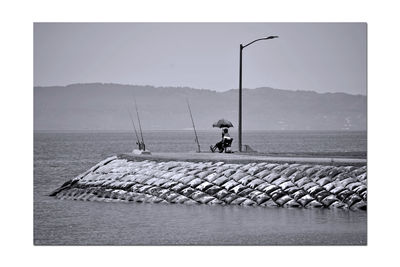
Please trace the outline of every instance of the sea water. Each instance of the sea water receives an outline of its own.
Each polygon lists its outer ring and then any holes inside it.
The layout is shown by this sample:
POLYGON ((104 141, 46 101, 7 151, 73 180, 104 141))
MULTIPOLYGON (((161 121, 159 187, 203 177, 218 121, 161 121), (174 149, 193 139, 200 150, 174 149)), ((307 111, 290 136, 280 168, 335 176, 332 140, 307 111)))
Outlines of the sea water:
MULTIPOLYGON (((128 132, 70 132, 66 133, 44 132, 34 132, 34 244, 39 245, 219 245, 315 245, 322 244, 339 245, 348 244, 361 245, 367 243, 367 213, 363 211, 355 211, 320 209, 300 209, 197 205, 193 206, 164 204, 132 203, 111 203, 58 200, 47 195, 66 181, 78 175, 108 156, 132 151, 136 136, 128 132)), ((246 132, 243 143, 248 144, 260 152, 267 153, 308 153, 312 154, 325 153, 362 156, 366 154, 366 132, 266 132, 246 132)), ((148 150, 161 152, 186 152, 195 150, 194 135, 192 131, 153 131, 143 133, 148 150)), ((205 149, 220 138, 220 131, 198 131, 201 148, 205 149)), ((232 136, 236 140, 234 132, 232 136)))

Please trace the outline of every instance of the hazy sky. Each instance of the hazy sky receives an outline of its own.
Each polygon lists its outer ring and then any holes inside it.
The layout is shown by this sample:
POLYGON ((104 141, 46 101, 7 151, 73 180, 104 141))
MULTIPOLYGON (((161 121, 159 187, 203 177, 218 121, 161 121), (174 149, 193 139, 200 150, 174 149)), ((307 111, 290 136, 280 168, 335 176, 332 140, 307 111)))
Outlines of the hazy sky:
POLYGON ((106 82, 140 85, 169 86, 185 86, 223 91, 238 88, 239 58, 239 43, 245 44, 257 38, 272 35, 280 35, 278 39, 257 42, 245 48, 243 52, 243 88, 253 88, 266 86, 280 89, 299 90, 311 90, 319 92, 344 92, 354 94, 366 94, 367 36, 367 24, 361 23, 132 23, 35 23, 34 28, 34 86, 66 85, 73 83, 106 82))

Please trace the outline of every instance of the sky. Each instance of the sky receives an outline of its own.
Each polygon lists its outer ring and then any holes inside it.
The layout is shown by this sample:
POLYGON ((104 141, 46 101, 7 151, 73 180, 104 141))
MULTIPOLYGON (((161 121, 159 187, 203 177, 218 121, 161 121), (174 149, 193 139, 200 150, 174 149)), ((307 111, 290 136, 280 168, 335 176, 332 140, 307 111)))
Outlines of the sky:
POLYGON ((269 87, 290 90, 312 90, 320 93, 333 92, 367 95, 367 24, 363 23, 34 23, 34 86, 66 85, 76 83, 90 83, 94 82, 160 86, 186 86, 199 89, 207 89, 222 91, 239 88, 239 47, 259 38, 272 35, 279 35, 277 39, 256 42, 243 50, 243 88, 269 87))

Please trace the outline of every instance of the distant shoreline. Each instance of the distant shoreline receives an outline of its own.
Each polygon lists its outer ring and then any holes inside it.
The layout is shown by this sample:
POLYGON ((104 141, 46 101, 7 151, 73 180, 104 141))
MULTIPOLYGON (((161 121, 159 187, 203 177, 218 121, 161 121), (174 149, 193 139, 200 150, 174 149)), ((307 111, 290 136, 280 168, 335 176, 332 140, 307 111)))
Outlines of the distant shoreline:
MULTIPOLYGON (((230 91, 235 91, 240 89, 236 88, 232 88, 220 90, 213 89, 207 88, 201 88, 195 87, 188 85, 176 86, 178 85, 166 85, 160 86, 162 85, 140 84, 135 84, 112 82, 78 82, 76 83, 72 83, 61 85, 50 84, 46 85, 34 85, 33 88, 63 88, 76 86, 87 85, 123 86, 134 87, 145 87, 157 89, 171 88, 175 88, 197 90, 202 90, 219 93, 226 93, 230 91)), ((266 85, 264 86, 260 86, 249 88, 243 88, 243 90, 254 90, 266 88, 270 88, 275 90, 279 90, 291 92, 302 92, 322 94, 345 94, 355 96, 362 96, 367 97, 367 93, 363 94, 364 93, 349 93, 341 91, 332 91, 320 92, 313 90, 299 89, 276 88, 266 85)))

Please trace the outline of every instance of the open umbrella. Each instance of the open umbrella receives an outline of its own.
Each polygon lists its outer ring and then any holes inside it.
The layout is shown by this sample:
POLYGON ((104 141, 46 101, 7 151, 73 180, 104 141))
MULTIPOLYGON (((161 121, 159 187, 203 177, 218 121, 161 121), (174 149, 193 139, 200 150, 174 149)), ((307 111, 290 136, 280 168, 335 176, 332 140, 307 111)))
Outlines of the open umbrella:
POLYGON ((225 119, 220 119, 219 121, 213 124, 213 127, 224 128, 234 127, 233 126, 233 124, 229 121, 225 119))

